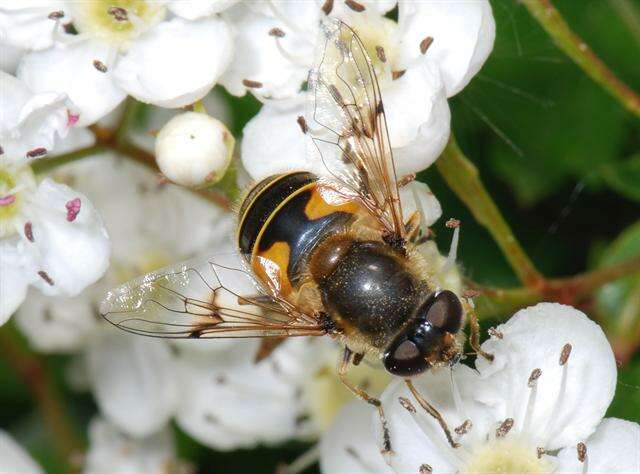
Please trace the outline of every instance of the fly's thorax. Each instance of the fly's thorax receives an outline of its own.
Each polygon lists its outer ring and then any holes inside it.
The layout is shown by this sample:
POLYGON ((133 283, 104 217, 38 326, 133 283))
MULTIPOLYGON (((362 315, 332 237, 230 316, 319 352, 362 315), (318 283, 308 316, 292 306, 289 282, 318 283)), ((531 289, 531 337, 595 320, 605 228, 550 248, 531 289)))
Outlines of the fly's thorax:
POLYGON ((357 240, 350 233, 331 237, 322 242, 311 259, 309 269, 318 286, 325 311, 333 318, 346 337, 363 341, 380 351, 410 319, 423 296, 425 289, 422 282, 413 274, 404 255, 394 250, 383 242, 374 240, 365 241, 357 240))

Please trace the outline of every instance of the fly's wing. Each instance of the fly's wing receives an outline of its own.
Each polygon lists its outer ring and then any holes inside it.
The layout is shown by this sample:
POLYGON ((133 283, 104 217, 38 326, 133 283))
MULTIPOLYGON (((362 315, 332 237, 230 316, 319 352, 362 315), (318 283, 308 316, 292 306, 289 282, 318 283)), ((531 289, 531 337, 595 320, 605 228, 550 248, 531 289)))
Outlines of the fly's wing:
POLYGON ((100 307, 101 315, 115 326, 126 331, 142 335, 167 338, 215 338, 270 337, 320 335, 325 333, 315 316, 304 314, 268 288, 262 288, 248 271, 243 269, 236 254, 224 254, 201 260, 193 260, 159 270, 128 282, 108 293, 100 307))
POLYGON ((358 36, 348 25, 336 19, 330 18, 323 21, 319 49, 314 68, 310 71, 308 84, 310 92, 306 117, 309 132, 318 151, 338 190, 352 199, 358 198, 391 236, 403 239, 405 234, 394 163, 389 141, 384 108, 375 72, 370 57, 358 36))

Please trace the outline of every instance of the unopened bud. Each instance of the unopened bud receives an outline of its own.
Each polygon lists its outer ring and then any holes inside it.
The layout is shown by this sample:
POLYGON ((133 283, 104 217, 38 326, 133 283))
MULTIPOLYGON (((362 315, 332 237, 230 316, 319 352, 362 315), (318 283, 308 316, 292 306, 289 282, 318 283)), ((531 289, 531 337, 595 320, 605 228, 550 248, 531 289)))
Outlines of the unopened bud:
POLYGON ((157 163, 162 173, 171 181, 177 184, 192 187, 213 185, 223 177, 231 160, 235 143, 235 139, 223 123, 205 113, 195 112, 186 112, 172 118, 157 134, 155 148, 157 163))

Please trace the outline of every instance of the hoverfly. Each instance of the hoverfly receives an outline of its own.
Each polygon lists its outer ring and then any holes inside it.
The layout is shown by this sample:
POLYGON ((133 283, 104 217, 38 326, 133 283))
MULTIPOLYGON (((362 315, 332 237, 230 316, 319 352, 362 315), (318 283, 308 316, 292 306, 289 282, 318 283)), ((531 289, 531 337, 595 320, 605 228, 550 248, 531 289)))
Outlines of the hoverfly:
MULTIPOLYGON (((456 445, 442 416, 416 390, 410 378, 430 369, 454 363, 461 357, 465 314, 473 314, 470 306, 452 292, 443 288, 416 249, 420 233, 419 212, 404 222, 382 99, 371 59, 358 35, 340 20, 328 19, 322 25, 323 35, 316 62, 308 77, 310 101, 306 117, 297 119, 303 131, 311 137, 316 158, 321 159, 329 174, 325 178, 302 170, 267 177, 252 188, 242 202, 238 217, 236 243, 243 266, 231 255, 217 255, 201 262, 188 262, 148 274, 109 292, 101 306, 101 314, 116 327, 141 335, 170 338, 284 338, 294 336, 332 336, 345 345, 338 372, 341 380, 354 394, 377 408, 383 425, 385 451, 392 451, 381 402, 347 380, 348 366, 358 364, 366 354, 378 356, 389 373, 403 377, 419 404, 439 421, 451 445, 456 445)), ((477 337, 472 337, 473 346, 477 349, 477 337)))

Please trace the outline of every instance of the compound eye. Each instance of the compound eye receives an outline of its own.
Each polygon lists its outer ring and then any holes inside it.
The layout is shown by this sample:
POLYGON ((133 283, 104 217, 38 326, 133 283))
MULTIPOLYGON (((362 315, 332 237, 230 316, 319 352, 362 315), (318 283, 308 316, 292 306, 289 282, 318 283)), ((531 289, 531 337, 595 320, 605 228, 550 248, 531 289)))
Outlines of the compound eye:
POLYGON ((429 368, 429 364, 426 360, 419 347, 412 341, 408 339, 403 339, 391 345, 385 354, 383 360, 386 370, 392 374, 400 376, 411 376, 419 374, 423 372, 429 368))
POLYGON ((435 327, 447 332, 454 334, 458 332, 462 326, 463 310, 462 305, 458 297, 452 291, 444 290, 436 294, 436 295, 428 309, 426 315, 426 321, 430 323, 435 327))

